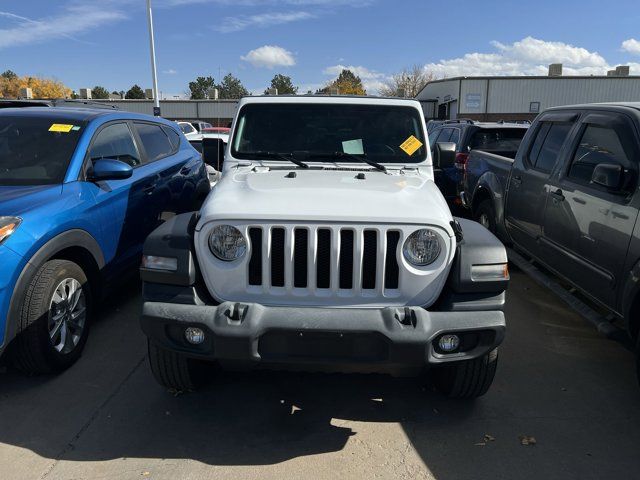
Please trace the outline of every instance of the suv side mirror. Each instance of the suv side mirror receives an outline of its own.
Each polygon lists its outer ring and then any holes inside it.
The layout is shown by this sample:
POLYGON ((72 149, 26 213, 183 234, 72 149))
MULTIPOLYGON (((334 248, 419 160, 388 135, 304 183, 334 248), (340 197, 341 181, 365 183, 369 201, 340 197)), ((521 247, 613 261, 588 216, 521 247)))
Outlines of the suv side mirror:
POLYGON ((449 142, 438 142, 435 149, 434 154, 434 166, 441 169, 453 167, 455 165, 456 149, 456 144, 449 142))
POLYGON ((128 164, 119 160, 111 158, 101 158, 93 161, 93 165, 88 175, 88 179, 93 181, 126 179, 131 177, 134 169, 128 164))
POLYGON ((617 164, 603 163, 595 165, 592 175, 591 183, 599 185, 611 190, 620 190, 623 184, 624 176, 624 170, 622 166, 617 164))
POLYGON ((225 151, 225 145, 222 139, 216 138, 202 138, 202 152, 204 163, 213 167, 219 172, 221 172, 223 167, 225 151))

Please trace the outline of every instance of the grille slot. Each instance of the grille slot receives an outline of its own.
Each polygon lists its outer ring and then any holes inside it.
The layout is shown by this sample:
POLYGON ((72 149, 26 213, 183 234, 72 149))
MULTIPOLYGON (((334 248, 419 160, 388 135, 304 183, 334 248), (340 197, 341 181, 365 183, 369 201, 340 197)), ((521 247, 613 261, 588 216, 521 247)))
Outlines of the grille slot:
POLYGON ((331 230, 326 228, 317 229, 317 259, 316 282, 317 289, 326 289, 330 288, 331 264, 331 230))
POLYGON ((308 230, 303 228, 295 228, 294 233, 294 288, 306 288, 308 285, 308 230))
POLYGON ((362 289, 375 289, 376 285, 376 271, 377 249, 377 235, 376 231, 370 230, 365 230, 363 233, 363 246, 362 269, 362 289))
POLYGON ((248 269, 248 281, 249 285, 262 285, 262 228, 249 228, 249 236, 252 252, 248 269))
POLYGON ((340 244, 339 277, 339 289, 353 289, 353 270, 354 248, 354 234, 353 230, 340 230, 340 244))
POLYGON ((397 289, 399 281, 399 267, 396 256, 398 243, 400 238, 400 232, 396 231, 387 231, 387 239, 385 263, 385 289, 397 289))
POLYGON ((284 287, 285 283, 285 234, 284 228, 273 228, 271 232, 271 285, 275 287, 284 287))

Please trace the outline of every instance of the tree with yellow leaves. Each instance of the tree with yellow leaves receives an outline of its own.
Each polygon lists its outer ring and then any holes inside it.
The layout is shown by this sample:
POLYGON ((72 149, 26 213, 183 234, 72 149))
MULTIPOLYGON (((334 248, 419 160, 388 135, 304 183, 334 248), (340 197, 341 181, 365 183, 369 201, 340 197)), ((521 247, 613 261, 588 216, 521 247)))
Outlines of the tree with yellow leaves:
POLYGON ((336 79, 320 90, 316 93, 325 94, 329 94, 333 91, 337 91, 339 95, 366 95, 366 91, 359 76, 355 75, 351 70, 343 69, 336 79))
POLYGON ((71 90, 58 80, 26 76, 20 77, 9 69, 0 75, 0 97, 7 98, 17 98, 21 88, 32 88, 32 93, 34 98, 45 99, 68 98, 71 96, 71 90))

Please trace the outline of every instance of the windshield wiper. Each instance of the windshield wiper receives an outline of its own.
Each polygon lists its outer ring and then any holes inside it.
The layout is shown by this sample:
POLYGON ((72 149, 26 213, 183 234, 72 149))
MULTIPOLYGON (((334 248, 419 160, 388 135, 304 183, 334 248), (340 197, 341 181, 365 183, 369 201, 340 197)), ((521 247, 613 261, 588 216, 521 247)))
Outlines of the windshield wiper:
POLYGON ((359 162, 363 162, 377 169, 386 173, 387 171, 386 167, 374 161, 369 159, 365 154, 359 154, 357 155, 344 152, 336 151, 337 152, 327 153, 310 154, 309 157, 328 157, 336 159, 337 158, 348 158, 359 162))
POLYGON ((293 163, 302 168, 309 168, 309 165, 295 158, 293 154, 289 153, 283 153, 264 151, 256 151, 254 152, 242 152, 243 155, 259 157, 264 157, 274 159, 278 159, 292 162, 293 163))

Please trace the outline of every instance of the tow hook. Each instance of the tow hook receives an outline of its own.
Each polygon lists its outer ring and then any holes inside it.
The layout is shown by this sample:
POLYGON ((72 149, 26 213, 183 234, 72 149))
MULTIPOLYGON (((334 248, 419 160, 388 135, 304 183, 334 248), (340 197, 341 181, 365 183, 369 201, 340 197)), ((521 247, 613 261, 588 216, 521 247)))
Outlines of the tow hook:
POLYGON ((248 306, 240 303, 233 303, 225 310, 224 315, 232 322, 236 322, 241 323, 245 318, 248 306))
POLYGON ((398 322, 403 325, 415 327, 417 323, 416 315, 414 310, 408 307, 404 307, 402 310, 398 309, 395 312, 395 317, 398 322))

